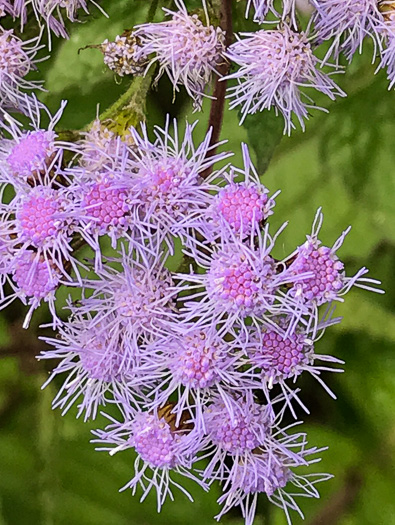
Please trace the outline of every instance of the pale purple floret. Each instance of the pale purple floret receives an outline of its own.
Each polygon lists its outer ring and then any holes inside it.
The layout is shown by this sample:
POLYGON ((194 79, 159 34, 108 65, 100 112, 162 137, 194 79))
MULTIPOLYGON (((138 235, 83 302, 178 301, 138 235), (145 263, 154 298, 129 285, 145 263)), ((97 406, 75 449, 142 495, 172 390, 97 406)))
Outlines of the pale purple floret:
POLYGON ((239 505, 246 525, 253 525, 256 512, 256 507, 259 494, 265 494, 270 502, 283 509, 288 525, 292 523, 289 510, 296 511, 303 519, 304 515, 295 499, 296 496, 320 498, 319 493, 315 487, 317 483, 325 481, 333 477, 326 474, 316 474, 298 475, 291 469, 304 465, 309 465, 320 460, 315 458, 309 458, 324 450, 315 448, 307 449, 306 445, 305 434, 301 433, 294 435, 287 436, 283 433, 278 434, 279 443, 283 448, 268 445, 254 456, 254 461, 247 463, 244 469, 240 469, 235 476, 231 485, 226 487, 222 496, 218 499, 218 503, 225 505, 216 518, 218 521, 226 512, 239 505), (285 490, 287 483, 292 485, 291 493, 285 490), (283 454, 286 447, 292 454, 283 454))
POLYGON ((158 61, 160 67, 157 79, 165 72, 169 77, 174 87, 174 91, 178 91, 180 84, 184 86, 188 94, 194 99, 194 109, 201 109, 202 98, 206 93, 206 88, 211 81, 213 74, 218 74, 218 66, 225 60, 223 54, 225 50, 224 39, 224 32, 218 27, 210 26, 206 11, 206 26, 202 23, 196 14, 190 16, 182 0, 174 0, 178 11, 174 12, 164 8, 166 15, 171 16, 171 20, 159 23, 153 23, 137 26, 135 34, 139 42, 140 49, 137 53, 137 58, 148 58, 147 62, 146 71, 158 61))
MULTIPOLYGON (((235 345, 220 338, 214 328, 201 330, 192 324, 183 328, 182 333, 173 335, 155 342, 147 347, 147 355, 151 355, 147 362, 147 377, 157 378, 157 386, 148 395, 153 398, 153 406, 159 406, 164 403, 176 392, 178 400, 174 405, 173 412, 176 416, 176 425, 186 412, 194 414, 196 428, 204 430, 203 410, 214 392, 218 392, 223 400, 228 403, 229 393, 233 388, 239 392, 243 390, 245 378, 241 367, 247 363, 240 358, 240 354, 235 345)), ((245 386, 250 387, 251 382, 245 386)))
POLYGON ((231 99, 230 109, 241 106, 241 124, 247 115, 273 108, 276 114, 281 113, 285 121, 284 133, 290 134, 295 125, 292 119, 294 115, 304 130, 305 121, 309 116, 309 110, 314 108, 326 110, 315 105, 312 99, 305 92, 305 88, 312 88, 325 94, 332 100, 337 96, 345 96, 345 94, 328 75, 317 69, 321 64, 320 60, 314 56, 307 35, 295 31, 284 23, 276 30, 261 30, 254 33, 241 33, 236 42, 229 47, 226 56, 241 67, 235 72, 225 78, 237 80, 237 86, 229 86, 227 97, 231 99))
POLYGON ((40 180, 61 160, 64 150, 76 151, 75 145, 59 140, 54 130, 63 113, 66 103, 62 101, 59 110, 52 116, 46 108, 33 96, 28 108, 29 126, 33 130, 27 130, 21 127, 20 123, 6 116, 5 121, 1 124, 2 130, 11 138, 3 138, 0 142, 0 168, 1 180, 13 184, 23 180, 40 180), (50 121, 45 129, 41 127, 42 111, 46 113, 50 121))
MULTIPOLYGON (((52 359, 61 360, 52 371, 50 376, 43 386, 43 388, 57 376, 66 374, 64 381, 53 401, 53 408, 61 407, 63 415, 77 402, 77 418, 84 413, 84 420, 96 417, 99 406, 120 399, 126 404, 137 407, 141 400, 140 390, 130 388, 130 379, 139 373, 138 368, 134 366, 128 353, 125 349, 125 342, 121 340, 104 325, 93 324, 92 319, 88 316, 83 317, 76 312, 72 321, 66 322, 58 328, 58 338, 42 338, 51 347, 41 352, 38 359, 52 359)), ((106 319, 111 326, 111 315, 106 319)))
POLYGON ((38 186, 32 189, 16 210, 17 228, 20 232, 20 242, 28 242, 36 247, 44 247, 48 245, 52 245, 63 229, 67 227, 66 218, 62 212, 62 203, 57 190, 44 186, 38 186))
MULTIPOLYGON (((107 331, 116 339, 124 341, 124 346, 130 359, 136 359, 140 357, 146 344, 153 341, 159 336, 167 335, 171 329, 171 321, 176 321, 177 317, 175 298, 179 289, 173 284, 170 272, 163 265, 160 254, 154 255, 150 254, 147 246, 147 252, 142 255, 137 251, 128 253, 124 252, 120 258, 106 260, 100 268, 96 270, 96 278, 83 281, 82 286, 84 290, 89 290, 89 297, 82 298, 78 307, 69 306, 73 313, 78 312, 85 315, 92 315, 92 325, 105 326, 107 331)), ((153 243, 152 247, 153 251, 157 247, 153 243)))
POLYGON ((365 268, 361 268, 353 277, 346 277, 344 269, 344 265, 339 259, 336 253, 343 243, 351 228, 347 228, 340 236, 331 248, 322 245, 318 238, 323 220, 323 215, 320 208, 315 217, 311 235, 307 236, 307 241, 294 252, 287 260, 291 263, 288 270, 296 276, 303 272, 309 272, 311 277, 297 281, 290 289, 289 294, 296 299, 310 305, 314 310, 318 306, 331 301, 343 301, 343 296, 354 286, 382 293, 382 291, 369 285, 381 284, 379 281, 362 277, 369 271, 365 268))
MULTIPOLYGON (((251 402, 245 403, 241 398, 235 402, 231 412, 221 399, 218 399, 207 408, 204 415, 208 436, 218 450, 217 454, 222 458, 223 454, 228 454, 238 459, 244 455, 249 453, 263 443, 267 435, 268 419, 270 422, 271 416, 271 410, 268 417, 267 408, 251 402)), ((207 468, 205 476, 211 477, 212 462, 207 468)), ((222 461, 220 467, 223 468, 222 461)), ((219 458, 215 457, 216 462, 219 458)))
POLYGON ((258 404, 250 394, 243 397, 235 395, 231 404, 226 406, 220 398, 213 398, 212 404, 207 407, 204 415, 208 438, 210 439, 209 452, 205 455, 209 458, 209 462, 202 474, 203 480, 211 483, 216 480, 222 481, 224 490, 237 485, 250 468, 256 471, 262 456, 269 457, 277 452, 285 458, 294 458, 298 465, 307 464, 303 457, 294 449, 299 439, 305 436, 300 434, 288 436, 285 431, 295 425, 280 430, 278 425, 282 418, 282 411, 276 416, 272 406, 282 400, 277 398, 267 405, 258 404), (226 461, 227 457, 232 461, 226 461))
POLYGON ((53 144, 55 136, 54 132, 47 130, 36 130, 38 131, 29 132, 17 142, 11 150, 6 160, 10 168, 11 172, 17 176, 24 177, 29 177, 36 171, 40 171, 45 167, 46 163, 53 151, 53 144))
POLYGON ((17 298, 24 304, 30 307, 25 317, 23 324, 23 328, 28 328, 33 312, 44 302, 48 303, 53 320, 53 327, 57 326, 60 322, 56 314, 55 299, 55 292, 61 280, 61 275, 56 265, 42 255, 31 250, 25 250, 21 249, 8 262, 7 272, 12 275, 12 280, 9 276, 7 279, 12 289, 12 293, 5 297, 2 293, 2 299, 0 303, 0 309, 7 307, 11 302, 17 298))
POLYGON ((52 32, 57 36, 68 38, 68 34, 65 23, 66 18, 73 22, 78 21, 78 15, 80 10, 89 15, 88 4, 91 3, 99 9, 102 13, 106 15, 102 8, 93 0, 14 0, 14 15, 20 19, 22 29, 28 21, 28 16, 33 14, 40 25, 45 24, 48 29, 49 43, 51 46, 50 32, 52 32))
POLYGON ((97 172, 102 170, 103 166, 109 165, 113 165, 114 161, 119 155, 120 139, 115 132, 107 128, 97 117, 91 125, 88 131, 81 133, 83 137, 79 143, 81 152, 80 165, 85 168, 84 177, 87 177, 88 173, 92 172, 92 180, 95 180, 95 176, 97 172))
POLYGON ((264 218, 264 208, 268 200, 266 193, 260 193, 257 187, 252 186, 248 187, 246 183, 233 183, 220 190, 217 201, 217 206, 218 212, 223 218, 236 231, 244 230, 247 235, 252 228, 252 224, 255 222, 259 224, 264 218))
POLYGON ((211 200, 209 191, 214 188, 213 184, 203 179, 202 175, 205 171, 216 163, 228 157, 229 153, 210 154, 219 144, 210 144, 211 130, 206 134, 203 141, 197 146, 194 145, 193 132, 197 122, 192 125, 187 124, 184 137, 179 140, 176 120, 173 122, 174 128, 174 137, 170 133, 171 122, 168 118, 164 129, 155 127, 155 142, 151 143, 148 137, 146 128, 142 124, 142 132, 141 136, 133 127, 130 131, 134 140, 134 147, 130 149, 130 154, 134 160, 136 173, 132 180, 134 197, 139 201, 136 211, 140 220, 136 223, 145 224, 147 228, 155 228, 170 239, 175 235, 187 235, 189 227, 194 225, 199 218, 207 215, 207 207, 211 200))
POLYGON ((188 292, 182 298, 185 306, 184 313, 186 320, 194 320, 199 325, 218 323, 222 325, 221 334, 235 326, 245 327, 247 318, 251 317, 254 323, 273 324, 272 318, 276 313, 287 312, 296 319, 300 317, 304 307, 300 301, 296 301, 281 289, 282 285, 291 284, 302 278, 300 275, 291 274, 282 263, 274 260, 270 254, 277 238, 286 225, 284 224, 274 237, 270 237, 267 226, 256 236, 252 236, 245 241, 224 228, 223 238, 213 247, 196 242, 195 248, 189 253, 206 270, 205 274, 197 273, 179 274, 179 278, 183 279, 184 287, 188 292), (205 291, 200 291, 203 286, 205 291))
POLYGON ((28 113, 29 98, 23 92, 41 88, 42 81, 32 81, 25 78, 29 72, 36 69, 35 55, 43 46, 39 45, 41 35, 25 42, 15 35, 13 30, 5 30, 0 27, 0 107, 6 106, 10 106, 19 110, 24 113, 28 113))
POLYGON ((160 510, 167 497, 174 499, 172 488, 175 487, 181 490, 191 500, 193 499, 183 486, 173 480, 171 476, 172 472, 185 476, 196 481, 203 489, 207 487, 190 470, 196 458, 196 454, 201 446, 202 436, 194 431, 192 422, 183 422, 178 426, 174 426, 174 417, 171 413, 172 406, 170 404, 162 409, 152 412, 137 412, 132 421, 120 423, 107 416, 114 422, 104 429, 92 432, 99 438, 92 441, 105 445, 96 450, 109 450, 111 455, 120 451, 134 448, 138 454, 134 464, 135 476, 120 490, 132 489, 133 496, 139 485, 143 492, 141 501, 145 499, 151 489, 156 490, 157 502, 157 509, 160 510))
POLYGON ((0 205, 0 219, 6 222, 9 235, 17 240, 19 244, 19 251, 33 246, 39 254, 51 260, 58 268, 65 277, 67 273, 64 266, 66 260, 70 262, 75 270, 76 268, 71 252, 70 242, 73 232, 77 227, 76 223, 80 212, 75 206, 67 187, 51 187, 51 184, 44 184, 31 187, 27 185, 16 188, 16 195, 9 203, 0 205))
POLYGON ((312 19, 314 23, 317 42, 321 42, 324 40, 333 39, 323 61, 325 63, 332 56, 337 59, 342 52, 350 62, 353 56, 357 52, 361 53, 363 44, 365 37, 372 38, 374 45, 373 61, 376 55, 378 46, 380 48, 380 36, 377 30, 377 26, 380 22, 381 18, 377 0, 311 0, 311 3, 315 9, 312 19))
POLYGON ((112 247, 115 248, 120 238, 135 239, 141 236, 142 226, 136 215, 135 209, 138 202, 138 198, 133 188, 134 168, 134 163, 130 158, 126 146, 122 141, 110 138, 109 144, 102 149, 91 143, 92 149, 84 143, 82 151, 81 165, 69 169, 68 174, 72 179, 72 190, 74 198, 81 210, 80 223, 82 236, 95 252, 95 268, 99 269, 101 265, 101 251, 100 238, 104 235, 108 235, 111 240, 112 247))
MULTIPOLYGON (((272 197, 268 196, 269 191, 260 181, 259 176, 251 160, 247 145, 242 143, 244 169, 241 169, 231 166, 218 177, 218 173, 214 172, 207 180, 216 184, 215 193, 207 210, 193 226, 208 240, 214 242, 223 232, 225 223, 225 232, 229 228, 241 237, 245 237, 258 230, 273 212, 275 204, 275 199, 279 192, 275 193, 272 197)), ((186 223, 192 224, 191 219, 186 219, 186 223)))
POLYGON ((295 0, 282 0, 281 5, 281 10, 280 14, 276 9, 275 2, 274 0, 247 0, 246 13, 246 19, 249 15, 251 10, 253 10, 253 18, 254 22, 263 23, 268 13, 270 12, 277 16, 281 16, 284 20, 287 16, 291 18, 294 25, 296 28, 295 9, 295 0))
POLYGON ((104 176, 100 181, 94 182, 87 187, 80 206, 85 210, 87 215, 92 217, 87 228, 89 231, 97 232, 99 236, 108 234, 110 230, 118 230, 126 229, 130 222, 130 212, 132 208, 131 200, 129 194, 131 188, 124 187, 115 181, 104 176))
POLYGON ((250 378, 254 375, 257 382, 256 388, 262 389, 269 401, 273 385, 278 384, 282 391, 284 399, 292 414, 296 419, 296 414, 292 404, 294 399, 308 414, 308 409, 299 398, 297 391, 289 386, 288 381, 295 383, 300 375, 304 372, 310 373, 335 400, 335 395, 321 378, 322 372, 343 372, 342 368, 336 368, 332 365, 344 364, 344 362, 332 356, 315 353, 315 342, 323 336, 326 328, 340 322, 342 318, 332 318, 333 310, 328 309, 318 324, 309 329, 299 324, 290 331, 289 326, 294 320, 286 318, 277 320, 276 328, 253 329, 248 342, 244 349, 253 367, 250 378))
POLYGON ((9 14, 13 16, 13 12, 14 12, 12 4, 6 0, 0 0, 0 17, 7 16, 5 15, 9 14))
POLYGON ((256 22, 263 22, 265 18, 269 11, 273 10, 274 0, 247 0, 246 13, 246 19, 249 15, 253 7, 253 20, 256 22))

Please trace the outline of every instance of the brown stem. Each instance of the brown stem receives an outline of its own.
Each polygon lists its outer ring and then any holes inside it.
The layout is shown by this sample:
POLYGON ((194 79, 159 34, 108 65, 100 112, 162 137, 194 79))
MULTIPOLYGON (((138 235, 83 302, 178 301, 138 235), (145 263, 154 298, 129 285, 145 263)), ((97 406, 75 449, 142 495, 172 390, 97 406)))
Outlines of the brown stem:
MULTIPOLYGON (((228 74, 230 67, 230 63, 225 60, 218 68, 219 75, 216 78, 213 96, 214 98, 211 105, 208 126, 208 130, 212 129, 210 145, 214 145, 218 142, 220 135, 222 126, 224 111, 227 81, 221 81, 221 77, 225 76, 228 74)), ((220 19, 220 27, 225 31, 225 45, 227 49, 231 44, 233 39, 232 18, 232 0, 221 0, 220 19)), ((207 157, 212 157, 215 153, 216 149, 214 148, 208 152, 207 157)), ((208 168, 202 176, 206 177, 209 175, 212 168, 208 168)))

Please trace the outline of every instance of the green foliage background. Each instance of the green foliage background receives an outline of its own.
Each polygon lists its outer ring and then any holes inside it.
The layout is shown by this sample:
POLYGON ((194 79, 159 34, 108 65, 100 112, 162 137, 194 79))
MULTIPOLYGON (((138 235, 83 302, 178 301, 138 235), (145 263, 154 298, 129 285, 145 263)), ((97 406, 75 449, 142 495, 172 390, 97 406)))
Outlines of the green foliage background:
MULTIPOLYGON (((323 485, 321 501, 301 500, 308 525, 395 525, 395 376, 394 267, 395 255, 394 218, 395 105, 394 93, 387 91, 385 72, 375 75, 368 52, 354 60, 344 77, 337 79, 349 96, 334 103, 317 100, 329 109, 329 114, 314 112, 304 134, 298 130, 289 138, 280 136, 278 120, 266 113, 247 119, 245 127, 239 127, 237 113, 227 111, 221 137, 228 140, 226 148, 236 152, 234 162, 241 166, 240 141, 248 141, 261 173, 263 182, 273 192, 281 188, 272 222, 274 227, 287 220, 291 221, 278 246, 278 255, 288 253, 305 239, 317 208, 322 205, 325 218, 321 240, 331 244, 350 223, 353 227, 340 253, 350 275, 361 266, 369 266, 372 276, 382 280, 385 297, 354 289, 337 311, 345 321, 329 331, 319 343, 318 352, 336 355, 346 361, 346 372, 324 378, 339 397, 335 403, 312 379, 302 378, 302 397, 311 409, 304 426, 313 445, 329 446, 316 470, 333 473, 335 478, 323 485)), ((180 493, 157 514, 153 495, 141 504, 127 492, 117 492, 132 476, 133 456, 123 452, 110 458, 105 452, 96 452, 90 442, 90 429, 104 424, 102 418, 93 424, 74 419, 73 412, 63 416, 50 407, 55 387, 39 390, 48 373, 34 358, 43 346, 37 339, 39 315, 27 333, 20 329, 22 308, 15 306, 0 315, 0 525, 176 525, 213 525, 219 488, 214 486, 208 495, 191 485, 195 501, 193 505, 180 493)), ((65 129, 81 129, 95 117, 98 103, 102 112, 129 87, 127 78, 117 85, 111 72, 104 68, 100 52, 90 48, 78 54, 79 48, 113 38, 125 29, 145 20, 148 8, 147 0, 108 0, 102 3, 110 16, 108 20, 96 11, 81 24, 73 24, 70 41, 56 41, 51 58, 41 65, 39 75, 45 78, 48 91, 41 97, 53 112, 63 98, 69 100, 61 125, 65 129)), ((175 105, 171 105, 172 94, 170 84, 164 78, 149 96, 147 107, 147 125, 163 124, 166 113, 192 121, 199 117, 196 140, 202 137, 207 127, 209 103, 205 103, 203 113, 194 115, 184 93, 179 93, 175 105)), ((285 520, 281 512, 261 501, 256 524, 283 525, 285 520)), ((223 518, 224 523, 237 525, 243 522, 236 512, 223 518)), ((243 25, 239 10, 236 26, 243 25)), ((298 516, 294 516, 295 525, 303 522, 298 516)))

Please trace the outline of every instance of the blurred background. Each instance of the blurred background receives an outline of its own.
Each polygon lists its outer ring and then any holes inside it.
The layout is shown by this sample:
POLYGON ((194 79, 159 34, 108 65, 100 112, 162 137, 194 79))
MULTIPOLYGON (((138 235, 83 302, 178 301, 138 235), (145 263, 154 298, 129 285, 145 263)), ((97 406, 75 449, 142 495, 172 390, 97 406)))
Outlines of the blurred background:
MULTIPOLYGON (((277 255, 289 253, 305 240, 318 207, 322 205, 325 219, 320 239, 330 246, 349 224, 352 229, 339 253, 350 276, 362 266, 370 268, 372 277, 380 279, 386 292, 384 296, 353 289, 336 312, 345 318, 341 324, 328 330, 317 346, 318 353, 334 355, 346 362, 344 374, 333 374, 323 378, 338 396, 337 402, 330 398, 312 378, 302 378, 302 400, 312 409, 303 426, 312 445, 329 447, 313 470, 332 473, 335 478, 321 485, 321 500, 304 499, 300 503, 307 525, 395 525, 395 289, 393 285, 395 260, 395 236, 394 232, 395 96, 389 90, 385 72, 374 75, 375 65, 371 64, 371 50, 367 43, 364 55, 355 57, 345 75, 338 75, 337 80, 349 97, 334 102, 318 97, 316 103, 328 109, 330 114, 314 111, 304 133, 298 130, 289 137, 281 137, 283 121, 267 113, 247 118, 246 125, 240 128, 237 111, 227 111, 221 137, 229 142, 224 148, 235 151, 234 164, 241 166, 240 141, 248 142, 265 185, 273 192, 281 188, 272 222, 275 227, 289 220, 289 225, 280 238, 277 255)), ((208 495, 187 482, 195 501, 192 505, 181 492, 157 514, 155 498, 151 495, 142 504, 128 492, 117 492, 132 476, 134 457, 126 452, 110 457, 104 452, 95 452, 89 430, 104 426, 103 417, 91 424, 76 419, 72 411, 63 417, 50 407, 57 385, 40 389, 49 372, 34 359, 44 345, 36 338, 40 332, 38 325, 47 319, 46 309, 35 315, 30 330, 22 331, 23 307, 14 305, 0 315, 0 525, 214 525, 220 489, 215 485, 208 495)), ((40 97, 54 113, 62 99, 69 101, 60 125, 62 130, 78 130, 89 124, 99 111, 106 110, 127 88, 131 80, 116 81, 112 73, 103 66, 102 55, 97 49, 87 49, 78 54, 79 48, 112 38, 146 19, 148 4, 147 0, 108 0, 101 3, 110 16, 108 20, 92 7, 92 17, 82 16, 82 24, 72 24, 70 41, 54 41, 53 56, 40 65, 39 77, 45 77, 47 92, 40 97)), ((199 118, 195 141, 202 139, 207 127, 209 103, 205 103, 202 113, 192 115, 190 102, 182 91, 172 106, 172 88, 164 77, 149 95, 147 103, 147 126, 163 125, 166 113, 191 122, 199 118)), ((262 496, 255 523, 261 525, 284 525, 286 521, 281 510, 268 505, 262 496)), ((235 6, 235 29, 257 29, 245 23, 241 3, 235 6)), ((243 521, 237 510, 222 519, 224 524, 241 525, 243 521)), ((293 525, 299 525, 304 522, 294 513, 293 525)), ((188 7, 197 7, 199 2, 187 2, 188 7)))

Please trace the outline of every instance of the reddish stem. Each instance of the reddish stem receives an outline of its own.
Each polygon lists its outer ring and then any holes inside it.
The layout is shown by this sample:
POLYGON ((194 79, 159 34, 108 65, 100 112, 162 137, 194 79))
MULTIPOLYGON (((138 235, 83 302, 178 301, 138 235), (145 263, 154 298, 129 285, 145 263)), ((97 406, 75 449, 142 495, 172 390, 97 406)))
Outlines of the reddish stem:
MULTIPOLYGON (((224 111, 227 81, 221 81, 220 78, 228 74, 230 67, 230 63, 225 60, 218 68, 219 75, 216 78, 213 96, 215 97, 211 104, 208 126, 208 130, 212 129, 210 145, 214 145, 218 142, 220 135, 222 126, 224 111)), ((227 49, 231 44, 233 39, 232 16, 232 0, 221 0, 220 21, 220 27, 225 31, 225 45, 227 49)), ((211 157, 215 154, 216 148, 213 148, 208 152, 207 157, 211 157)), ((208 168, 202 176, 207 177, 210 173, 212 168, 208 168)))

